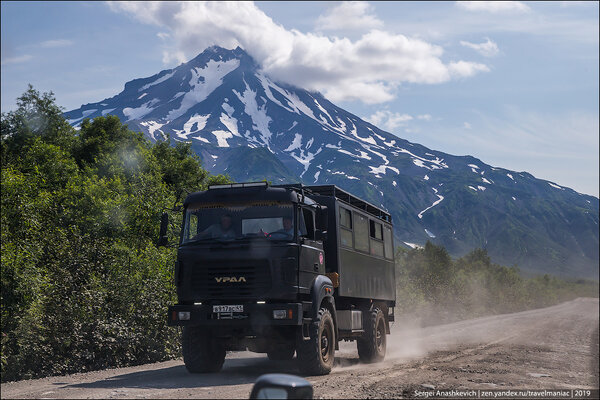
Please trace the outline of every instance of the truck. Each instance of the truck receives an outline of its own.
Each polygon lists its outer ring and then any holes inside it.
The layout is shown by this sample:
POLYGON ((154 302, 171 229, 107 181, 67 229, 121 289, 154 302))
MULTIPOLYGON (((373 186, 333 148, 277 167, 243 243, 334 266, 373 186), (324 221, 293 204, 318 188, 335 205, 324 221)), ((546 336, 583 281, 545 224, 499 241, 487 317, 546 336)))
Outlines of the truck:
MULTIPOLYGON (((270 360, 290 360, 296 355, 299 371, 306 375, 325 375, 331 371, 340 341, 356 341, 359 358, 364 363, 381 362, 385 357, 387 338, 393 321, 396 294, 392 218, 388 212, 333 185, 269 184, 264 181, 209 186, 208 190, 189 194, 183 203, 183 216, 174 274, 178 303, 168 307, 168 325, 182 327, 182 354, 187 371, 194 373, 220 372, 228 351, 252 351, 267 354, 270 360)), ((159 244, 166 244, 168 214, 162 215, 159 244)))

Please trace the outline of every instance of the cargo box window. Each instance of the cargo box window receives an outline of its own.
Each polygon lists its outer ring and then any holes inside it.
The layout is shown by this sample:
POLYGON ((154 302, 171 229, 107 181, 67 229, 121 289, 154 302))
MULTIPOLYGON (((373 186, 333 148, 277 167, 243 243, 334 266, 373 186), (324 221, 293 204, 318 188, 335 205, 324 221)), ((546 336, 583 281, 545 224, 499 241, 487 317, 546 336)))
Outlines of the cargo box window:
POLYGON ((342 246, 349 247, 353 247, 352 221, 351 215, 352 217, 351 211, 344 208, 340 207, 340 241, 342 246))
POLYGON ((356 250, 357 250, 369 253, 369 232, 368 219, 365 217, 355 212, 354 215, 354 221, 355 242, 354 246, 356 250))
POLYGON ((370 233, 371 237, 379 240, 383 240, 382 226, 381 224, 374 221, 375 220, 370 220, 370 233))
POLYGON ((393 259, 393 252, 392 233, 391 228, 385 225, 384 230, 384 241, 385 257, 389 259, 393 259))
POLYGON ((370 220, 370 254, 378 256, 384 256, 384 249, 382 225, 374 220, 370 220))
POLYGON ((340 207, 340 226, 344 227, 351 230, 352 226, 351 211, 344 208, 340 207))

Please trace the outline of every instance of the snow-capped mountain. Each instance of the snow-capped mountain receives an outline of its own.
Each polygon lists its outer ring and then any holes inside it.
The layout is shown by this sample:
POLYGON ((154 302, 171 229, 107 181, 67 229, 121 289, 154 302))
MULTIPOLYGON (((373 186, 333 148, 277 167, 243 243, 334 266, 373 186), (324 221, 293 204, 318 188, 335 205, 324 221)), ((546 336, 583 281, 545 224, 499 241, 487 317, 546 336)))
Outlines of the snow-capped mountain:
POLYGON ((243 49, 227 50, 212 46, 190 61, 170 70, 164 70, 153 76, 127 82, 123 91, 114 97, 65 113, 71 124, 77 126, 86 118, 115 114, 132 129, 142 131, 153 141, 162 140, 168 136, 173 140, 190 142, 208 170, 214 173, 226 173, 238 181, 266 179, 276 182, 302 182, 308 184, 335 184, 387 209, 393 216, 396 236, 400 244, 407 246, 421 245, 428 240, 444 245, 453 255, 461 255, 476 247, 486 248, 494 261, 508 265, 516 264, 525 269, 565 275, 598 277, 598 240, 599 198, 581 194, 551 182, 537 179, 530 174, 490 166, 471 156, 454 156, 407 141, 385 131, 334 105, 321 95, 271 80, 243 49))

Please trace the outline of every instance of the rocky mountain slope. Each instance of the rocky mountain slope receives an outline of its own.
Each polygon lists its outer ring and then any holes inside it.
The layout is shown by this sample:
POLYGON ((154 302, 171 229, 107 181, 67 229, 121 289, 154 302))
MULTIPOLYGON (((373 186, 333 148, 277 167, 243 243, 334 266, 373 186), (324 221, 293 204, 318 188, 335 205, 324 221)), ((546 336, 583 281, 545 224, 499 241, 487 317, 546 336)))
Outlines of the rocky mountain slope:
POLYGON ((423 245, 428 239, 444 246, 456 257, 476 247, 485 247, 495 262, 507 265, 516 264, 524 270, 598 279, 599 239, 599 199, 535 177, 530 174, 491 166, 471 156, 454 156, 409 142, 383 130, 336 106, 319 94, 272 81, 243 49, 228 50, 213 46, 190 61, 152 76, 127 82, 123 91, 115 96, 65 113, 71 124, 77 127, 84 119, 110 114, 116 115, 132 129, 142 131, 152 140, 162 140, 168 136, 173 140, 190 142, 208 170, 214 173, 226 173, 239 182, 266 179, 276 182, 302 182, 308 184, 334 184, 388 210, 393 216, 396 237, 401 246, 423 245))

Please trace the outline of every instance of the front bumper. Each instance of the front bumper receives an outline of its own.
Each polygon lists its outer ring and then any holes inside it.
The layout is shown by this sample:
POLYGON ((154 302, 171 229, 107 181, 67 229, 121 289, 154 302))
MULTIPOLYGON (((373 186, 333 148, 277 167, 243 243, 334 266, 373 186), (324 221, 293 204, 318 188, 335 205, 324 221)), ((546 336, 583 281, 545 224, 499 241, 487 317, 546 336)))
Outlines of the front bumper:
POLYGON ((177 305, 169 306, 168 311, 168 325, 173 326, 206 326, 217 327, 221 326, 226 327, 267 326, 297 326, 302 325, 302 303, 286 303, 266 304, 246 303, 242 313, 214 313, 212 305, 177 305), (273 319, 273 310, 291 310, 291 318, 281 319, 273 319), (179 320, 179 312, 190 312, 189 320, 179 320))

